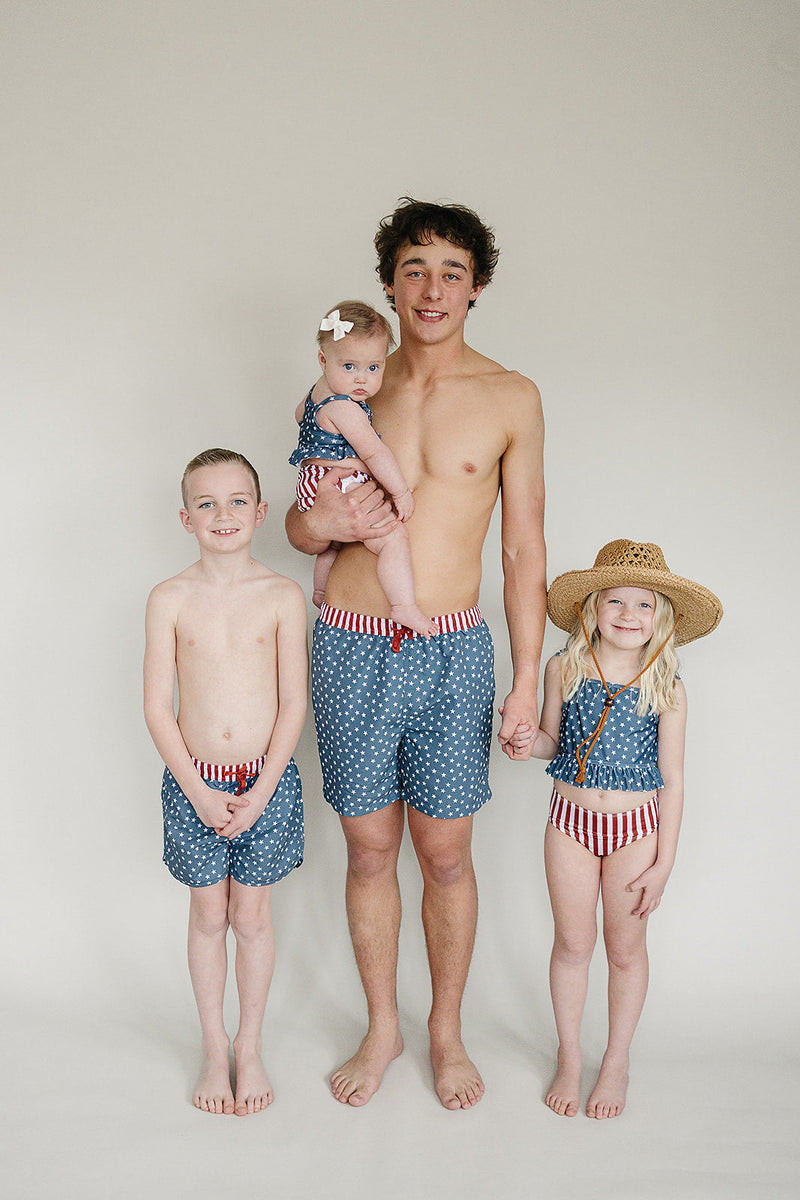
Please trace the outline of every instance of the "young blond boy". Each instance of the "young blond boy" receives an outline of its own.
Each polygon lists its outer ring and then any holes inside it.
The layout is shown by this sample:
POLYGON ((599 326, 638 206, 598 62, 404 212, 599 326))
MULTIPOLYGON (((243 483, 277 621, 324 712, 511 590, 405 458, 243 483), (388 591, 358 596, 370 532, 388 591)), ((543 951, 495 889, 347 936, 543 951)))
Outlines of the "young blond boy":
POLYGON ((261 1029, 274 962, 270 887, 303 861, 303 815, 300 781, 292 755, 304 722, 307 690, 306 610, 301 588, 251 558, 250 541, 267 514, 255 469, 240 453, 212 448, 191 460, 183 476, 181 522, 199 541, 200 561, 153 589, 147 604, 144 676, 145 720, 166 767, 162 791, 165 863, 176 878, 190 886, 188 959, 202 1032, 204 1059, 192 1102, 203 1111, 242 1115, 266 1108, 274 1097, 261 1060, 261 1029), (222 1017, 227 967, 226 936, 229 925, 235 933, 240 1022, 234 1042, 235 1094, 230 1083, 230 1044, 222 1017), (173 700, 176 669, 180 708, 176 719, 173 700))

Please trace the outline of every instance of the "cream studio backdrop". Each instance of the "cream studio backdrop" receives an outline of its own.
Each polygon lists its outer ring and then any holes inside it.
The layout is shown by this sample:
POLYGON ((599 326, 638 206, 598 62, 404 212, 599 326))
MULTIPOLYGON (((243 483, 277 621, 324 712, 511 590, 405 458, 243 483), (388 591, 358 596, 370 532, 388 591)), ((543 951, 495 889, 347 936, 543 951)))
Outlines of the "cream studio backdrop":
MULTIPOLYGON (((270 1194, 432 1196, 473 1186, 506 1198, 531 1195, 784 1197, 797 1192, 787 1099, 797 1088, 793 694, 797 402, 797 158, 792 152, 798 69, 797 4, 538 2, 331 5, 130 0, 127 4, 6 0, 2 7, 5 248, 3 366, 7 580, 4 590, 6 783, 4 858, 5 1195, 10 1197, 270 1194), (183 464, 204 446, 233 445, 256 463, 271 509, 255 553, 310 591, 311 564, 285 543, 282 518, 293 492, 294 406, 314 377, 314 324, 345 295, 382 305, 370 244, 377 222, 403 194, 468 203, 494 225, 502 252, 497 274, 467 322, 470 343, 539 383, 546 409, 549 577, 592 561, 598 546, 617 536, 659 542, 673 571, 707 583, 726 606, 720 630, 681 654, 690 707, 686 811, 677 867, 650 931, 652 986, 635 1044, 630 1105, 616 1122, 556 1119, 543 1105, 555 1044, 546 983, 551 928, 540 853, 548 790, 541 765, 493 759, 494 798, 474 824, 482 914, 463 1016, 468 1046, 487 1079, 486 1099, 470 1114, 440 1111, 431 1088, 423 1034, 430 988, 418 918, 419 878, 407 846, 400 863, 405 906, 398 987, 407 1049, 368 1108, 356 1113, 331 1101, 325 1079, 359 1039, 365 1013, 343 914, 344 849, 337 822, 323 803, 311 720, 297 752, 306 792, 307 862, 274 892, 278 963, 265 1026, 265 1057, 277 1098, 269 1112, 237 1122, 195 1113, 188 1099, 197 1061, 197 1026, 185 962, 186 896, 160 863, 159 763, 140 718, 143 606, 150 586, 191 562, 194 547, 176 519, 183 464)), ((497 521, 487 540, 481 603, 495 635, 499 695, 509 684, 497 521)), ((604 972, 599 952, 584 1026, 588 1086, 604 1044, 604 972)), ((548 626, 545 653, 562 643, 548 626)))

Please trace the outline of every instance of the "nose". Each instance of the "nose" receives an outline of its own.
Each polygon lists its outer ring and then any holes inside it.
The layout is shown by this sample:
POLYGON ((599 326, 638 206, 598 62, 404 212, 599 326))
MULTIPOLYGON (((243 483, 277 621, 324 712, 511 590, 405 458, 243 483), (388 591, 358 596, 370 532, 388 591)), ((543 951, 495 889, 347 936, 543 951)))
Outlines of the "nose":
POLYGON ((441 286, 438 277, 431 275, 427 278, 425 289, 424 288, 425 297, 431 299, 437 299, 441 293, 441 286))

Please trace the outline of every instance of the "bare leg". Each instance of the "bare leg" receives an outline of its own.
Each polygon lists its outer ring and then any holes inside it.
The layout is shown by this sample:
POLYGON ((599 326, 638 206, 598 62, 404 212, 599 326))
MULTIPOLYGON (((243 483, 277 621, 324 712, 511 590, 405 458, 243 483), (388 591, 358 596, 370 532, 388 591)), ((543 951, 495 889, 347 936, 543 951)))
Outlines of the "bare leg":
POLYGON ((188 940, 189 969, 201 1026, 204 1059, 192 1102, 201 1110, 213 1113, 234 1113, 234 1098, 230 1083, 229 1051, 230 1046, 223 1020, 223 1002, 227 969, 226 937, 228 926, 229 881, 227 879, 208 887, 191 889, 188 940))
POLYGON ((548 822, 545 834, 545 867, 554 921, 554 941, 550 964, 550 987, 559 1044, 557 1068, 546 1097, 546 1103, 558 1115, 575 1116, 578 1110, 581 1070, 580 1030, 587 992, 589 967, 596 939, 596 911, 601 875, 601 861, 585 848, 548 822))
POLYGON ((332 1075, 331 1084, 333 1094, 340 1102, 358 1106, 365 1105, 378 1088, 388 1064, 402 1052, 403 1044, 400 1034, 396 995, 397 948, 401 910, 397 871, 397 860, 403 832, 403 804, 398 801, 374 813, 357 817, 342 817, 341 821, 348 847, 346 900, 351 939, 368 1006, 368 1030, 356 1053, 332 1075))
POLYGON ((230 921, 236 940, 236 972, 240 1009, 240 1025, 233 1044, 236 1070, 235 1113, 245 1115, 262 1110, 272 1104, 273 1094, 262 1063, 262 1024, 273 971, 275 954, 270 902, 271 887, 247 887, 231 878, 229 912, 230 921))
POLYGON ((364 544, 371 552, 377 555, 377 575, 383 591, 391 606, 391 616, 394 621, 426 637, 439 633, 436 623, 424 615, 417 605, 408 534, 405 526, 401 525, 383 537, 366 540, 364 544))
POLYGON ((432 1005, 429 1021, 430 1051, 436 1093, 443 1106, 452 1110, 469 1108, 478 1103, 484 1093, 484 1085, 479 1072, 468 1056, 462 1042, 460 1009, 473 949, 477 917, 477 891, 471 855, 472 816, 444 821, 429 817, 409 807, 408 812, 409 828, 423 875, 424 884, 422 912, 432 985, 432 1005))
POLYGON ((615 852, 603 860, 602 887, 604 920, 603 929, 609 968, 608 1000, 609 1008, 609 1036, 598 1079, 587 1104, 587 1115, 600 1119, 617 1117, 624 1109, 628 1082, 629 1050, 647 992, 649 968, 646 944, 647 920, 632 915, 638 896, 625 891, 625 886, 655 862, 658 834, 653 834, 615 852))
POLYGON ((330 547, 325 551, 316 556, 313 578, 313 594, 312 599, 315 606, 320 608, 324 601, 328 578, 338 553, 338 548, 330 547))

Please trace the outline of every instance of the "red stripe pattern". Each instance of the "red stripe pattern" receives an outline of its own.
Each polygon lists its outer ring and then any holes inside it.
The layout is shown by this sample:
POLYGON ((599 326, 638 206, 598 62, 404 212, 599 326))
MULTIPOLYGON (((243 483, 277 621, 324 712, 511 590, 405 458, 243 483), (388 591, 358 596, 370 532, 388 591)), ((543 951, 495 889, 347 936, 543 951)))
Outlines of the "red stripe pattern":
POLYGON ((243 794, 246 789, 247 778, 257 777, 263 768, 267 755, 263 755, 259 759, 233 766, 208 763, 192 758, 192 762, 203 779, 218 782, 236 782, 238 786, 237 795, 243 794))
MULTIPOLYGON (((374 634, 394 638, 402 631, 401 637, 415 638, 423 636, 398 624, 389 618, 377 617, 337 609, 323 603, 319 615, 319 620, 332 627, 358 633, 374 634)), ((439 626, 440 633, 451 633, 475 628, 482 623, 483 618, 478 605, 469 609, 433 618, 439 626)))
POLYGON ((646 803, 634 809, 617 813, 600 813, 585 809, 564 798, 554 789, 551 797, 549 820, 555 827, 599 857, 606 856, 621 848, 655 832, 658 827, 658 797, 655 793, 646 803))
MULTIPOLYGON (((332 468, 318 464, 309 464, 300 468, 296 485, 296 498, 299 511, 304 512, 312 507, 316 497, 319 480, 332 468)), ((372 477, 362 471, 356 470, 340 479, 337 483, 339 490, 345 492, 351 487, 367 481, 372 477)))

